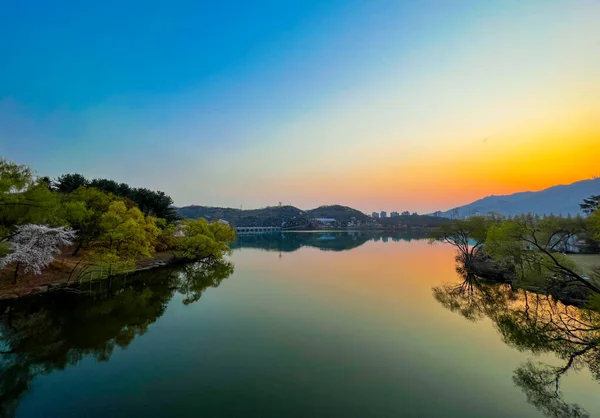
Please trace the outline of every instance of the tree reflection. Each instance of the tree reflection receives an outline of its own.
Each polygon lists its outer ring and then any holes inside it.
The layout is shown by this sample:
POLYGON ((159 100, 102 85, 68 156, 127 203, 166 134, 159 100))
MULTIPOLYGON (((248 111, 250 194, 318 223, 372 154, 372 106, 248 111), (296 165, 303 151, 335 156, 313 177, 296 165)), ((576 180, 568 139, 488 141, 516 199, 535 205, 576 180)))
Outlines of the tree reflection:
POLYGON ((498 286, 490 286, 485 283, 479 278, 473 274, 470 273, 465 276, 463 281, 457 284, 448 284, 441 287, 432 288, 435 299, 452 312, 456 312, 460 314, 470 321, 476 321, 492 313, 498 303, 506 303, 505 299, 513 297, 512 292, 508 292, 504 287, 508 285, 498 286))
POLYGON ((222 262, 209 266, 199 263, 184 266, 178 276, 178 291, 185 296, 183 302, 185 305, 198 301, 206 289, 210 287, 215 288, 219 286, 222 281, 233 273, 234 267, 232 263, 226 262, 222 262))
POLYGON ((600 381, 600 316, 597 312, 564 305, 548 296, 513 288, 509 285, 485 282, 480 278, 471 274, 467 274, 459 267, 459 273, 463 273, 461 283, 433 288, 433 295, 444 307, 473 321, 486 317, 490 319, 506 344, 519 350, 533 354, 552 353, 565 362, 558 368, 550 365, 528 361, 514 371, 513 382, 524 392, 528 401, 548 417, 585 417, 589 414, 578 405, 566 403, 560 390, 560 379, 570 371, 585 368, 589 369, 596 380, 600 381))
POLYGON ((137 337, 144 334, 150 325, 163 315, 169 302, 176 292, 184 295, 183 303, 187 305, 198 300, 207 288, 216 287, 233 272, 233 265, 229 263, 219 263, 208 266, 200 264, 188 265, 175 269, 168 268, 145 273, 135 281, 120 279, 101 291, 95 289, 84 295, 70 293, 39 297, 14 302, 2 307, 4 314, 0 319, 0 416, 13 416, 20 399, 29 389, 34 378, 38 375, 64 369, 77 363, 85 357, 92 356, 98 361, 108 361, 116 347, 125 348, 137 337))
POLYGON ((590 416, 587 412, 578 405, 565 402, 559 389, 559 381, 561 376, 565 373, 567 369, 553 367, 540 363, 534 363, 530 361, 516 369, 513 378, 514 383, 521 388, 527 397, 527 401, 533 405, 541 412, 545 415, 551 417, 566 417, 581 418, 590 416))

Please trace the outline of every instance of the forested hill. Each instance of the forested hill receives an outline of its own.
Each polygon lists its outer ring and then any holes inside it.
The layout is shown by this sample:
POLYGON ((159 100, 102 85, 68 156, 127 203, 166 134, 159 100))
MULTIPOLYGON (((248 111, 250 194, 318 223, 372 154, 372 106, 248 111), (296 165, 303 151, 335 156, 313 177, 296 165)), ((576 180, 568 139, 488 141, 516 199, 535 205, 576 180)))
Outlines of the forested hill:
POLYGON ((275 206, 258 209, 249 209, 243 210, 234 208, 214 207, 194 205, 183 207, 177 209, 179 214, 185 218, 198 218, 202 217, 208 219, 222 219, 237 225, 252 226, 281 226, 282 222, 294 219, 300 224, 309 222, 310 217, 307 212, 293 206, 275 206))
POLYGON ((370 220, 370 217, 360 211, 347 206, 337 205, 330 205, 326 206, 321 206, 317 208, 306 211, 307 214, 312 218, 333 218, 341 222, 349 222, 353 218, 358 221, 362 222, 366 222, 370 220))
POLYGON ((315 209, 305 210, 292 206, 275 206, 258 209, 243 210, 234 208, 213 207, 192 205, 176 209, 183 218, 197 218, 202 217, 210 220, 215 219, 222 219, 239 226, 282 226, 293 229, 309 229, 319 226, 315 219, 322 218, 331 218, 337 221, 332 226, 344 227, 352 221, 356 225, 371 227, 383 226, 387 228, 402 227, 423 227, 436 226, 448 219, 423 215, 412 215, 381 219, 374 219, 358 210, 343 205, 333 205, 321 206, 315 209))
POLYGON ((352 218, 363 223, 371 221, 370 217, 355 209, 345 206, 338 205, 324 206, 309 210, 303 210, 293 206, 275 206, 258 209, 248 209, 244 210, 233 208, 213 207, 192 205, 184 207, 178 209, 178 213, 185 218, 197 218, 202 217, 208 219, 222 219, 237 225, 252 226, 281 226, 284 221, 288 227, 298 227, 310 224, 313 219, 318 218, 333 218, 340 222, 349 222, 352 218))
POLYGON ((440 216, 448 217, 457 216, 462 217, 474 214, 485 214, 493 212, 509 216, 525 213, 565 215, 563 216, 581 214, 579 204, 586 198, 592 195, 600 195, 600 178, 585 180, 566 185, 559 185, 535 192, 524 192, 507 195, 496 196, 492 195, 463 206, 454 209, 439 213, 440 216))

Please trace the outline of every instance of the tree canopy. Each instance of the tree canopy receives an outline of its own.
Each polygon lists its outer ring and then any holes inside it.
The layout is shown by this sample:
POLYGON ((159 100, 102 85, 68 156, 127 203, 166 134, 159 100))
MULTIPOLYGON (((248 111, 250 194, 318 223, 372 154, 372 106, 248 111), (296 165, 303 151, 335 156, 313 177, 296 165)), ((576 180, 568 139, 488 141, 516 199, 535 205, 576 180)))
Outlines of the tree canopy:
POLYGON ((80 174, 66 174, 59 177, 54 183, 56 189, 61 192, 66 193, 70 193, 75 191, 81 187, 89 187, 109 193, 113 195, 133 201, 144 214, 165 219, 170 223, 181 218, 172 206, 174 201, 162 191, 154 191, 144 188, 133 188, 126 184, 107 179, 97 179, 89 180, 80 174))
POLYGON ((485 243, 485 251, 497 260, 507 262, 515 267, 520 279, 525 282, 547 282, 558 279, 568 282, 573 281, 599 294, 600 289, 592 282, 584 277, 576 268, 573 262, 565 256, 564 252, 569 250, 569 244, 574 237, 583 232, 585 224, 583 218, 563 218, 554 216, 539 218, 532 215, 522 215, 490 227, 485 243))
POLYGON ((228 244, 234 240, 235 234, 232 228, 219 222, 214 222, 210 223, 203 219, 185 220, 182 222, 175 246, 181 253, 183 258, 190 260, 206 260, 210 262, 218 261, 222 259, 224 255, 230 252, 228 244))
POLYGON ((0 158, 0 240, 7 239, 11 233, 15 231, 16 226, 24 224, 40 224, 59 225, 61 221, 58 215, 58 202, 54 193, 50 190, 46 181, 35 176, 33 171, 27 166, 16 164, 0 158))

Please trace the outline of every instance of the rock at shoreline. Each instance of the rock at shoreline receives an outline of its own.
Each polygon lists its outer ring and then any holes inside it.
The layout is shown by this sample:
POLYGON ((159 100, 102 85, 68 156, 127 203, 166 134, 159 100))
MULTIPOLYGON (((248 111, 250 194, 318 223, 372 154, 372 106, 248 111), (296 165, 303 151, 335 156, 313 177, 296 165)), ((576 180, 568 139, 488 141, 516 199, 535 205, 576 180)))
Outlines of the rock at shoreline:
POLYGON ((510 283, 517 279, 513 269, 502 265, 496 262, 489 256, 480 251, 476 255, 471 262, 471 270, 478 276, 490 280, 505 283, 510 283))

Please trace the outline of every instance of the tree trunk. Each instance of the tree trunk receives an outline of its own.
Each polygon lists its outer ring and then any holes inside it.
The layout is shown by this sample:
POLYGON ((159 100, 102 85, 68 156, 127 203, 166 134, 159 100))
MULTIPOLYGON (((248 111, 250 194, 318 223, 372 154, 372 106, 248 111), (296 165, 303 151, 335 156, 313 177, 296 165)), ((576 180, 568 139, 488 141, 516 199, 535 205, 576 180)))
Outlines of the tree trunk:
POLYGON ((82 247, 83 243, 83 241, 79 241, 77 246, 72 254, 72 256, 77 256, 78 253, 82 247))
POLYGON ((13 283, 13 285, 17 284, 18 280, 18 273, 20 266, 21 263, 17 261, 14 273, 12 285, 13 283))

